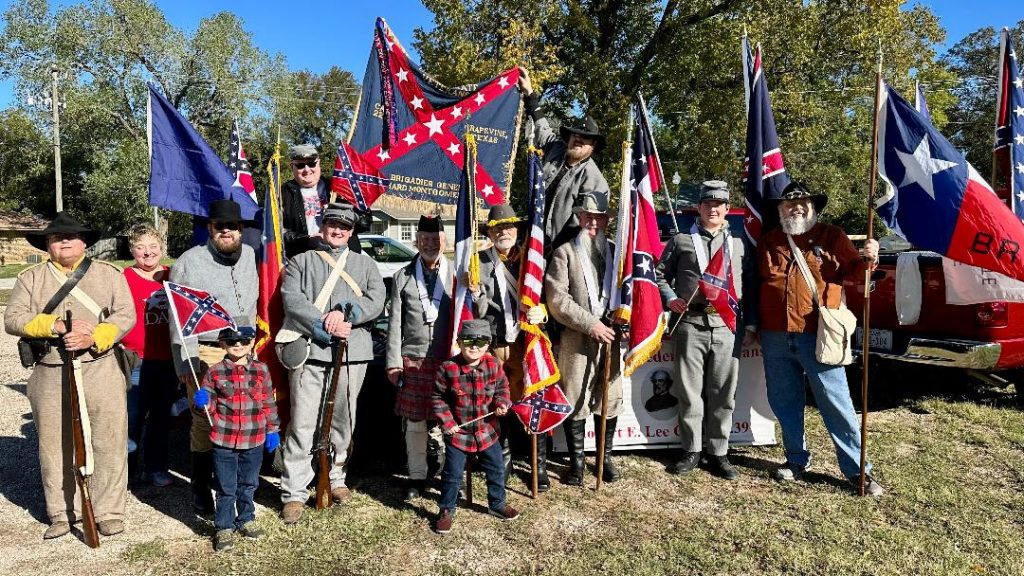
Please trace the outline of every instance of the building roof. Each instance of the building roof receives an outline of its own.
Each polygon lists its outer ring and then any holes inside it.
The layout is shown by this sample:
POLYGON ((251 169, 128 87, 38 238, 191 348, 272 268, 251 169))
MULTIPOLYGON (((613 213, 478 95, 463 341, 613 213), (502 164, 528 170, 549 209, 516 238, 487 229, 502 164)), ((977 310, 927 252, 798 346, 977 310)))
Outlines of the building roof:
POLYGON ((36 216, 6 211, 0 211, 0 230, 30 231, 41 230, 47 227, 50 220, 36 216))
POLYGON ((381 213, 392 219, 402 221, 418 221, 420 216, 424 213, 415 210, 403 209, 387 206, 383 207, 374 207, 372 212, 381 213))

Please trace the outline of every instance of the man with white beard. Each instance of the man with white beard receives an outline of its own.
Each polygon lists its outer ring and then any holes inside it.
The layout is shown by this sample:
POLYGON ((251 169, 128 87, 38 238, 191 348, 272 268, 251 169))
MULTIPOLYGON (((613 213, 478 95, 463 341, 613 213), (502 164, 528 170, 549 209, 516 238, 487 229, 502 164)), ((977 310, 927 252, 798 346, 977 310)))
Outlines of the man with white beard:
POLYGON ((582 485, 584 469, 584 445, 586 417, 593 412, 597 429, 601 412, 602 380, 605 355, 612 350, 612 368, 608 383, 608 418, 605 438, 606 446, 603 477, 604 482, 615 482, 621 477, 610 459, 618 416, 623 412, 622 383, 618 375, 621 361, 618 352, 619 335, 615 329, 607 324, 609 297, 612 279, 613 257, 605 232, 608 225, 608 195, 590 195, 582 196, 575 210, 581 226, 580 232, 570 241, 556 248, 548 265, 544 287, 550 313, 564 327, 561 337, 558 364, 562 375, 561 386, 574 411, 563 425, 570 457, 569 469, 561 481, 569 485, 582 485))
POLYGON ((402 419, 406 447, 409 481, 403 497, 405 501, 411 501, 425 494, 427 479, 442 467, 444 451, 441 430, 433 419, 431 396, 440 364, 450 357, 449 328, 452 284, 454 276, 454 267, 444 256, 446 237, 439 217, 421 216, 416 230, 416 245, 420 252, 412 262, 395 273, 389 304, 389 318, 386 360, 386 371, 389 382, 397 387, 395 411, 402 419), (434 461, 427 463, 430 450, 436 455, 434 461), (430 464, 435 464, 434 471, 428 470, 430 464))
MULTIPOLYGON (((815 357, 818 315, 812 295, 790 246, 795 246, 806 261, 822 305, 835 310, 843 298, 843 281, 863 281, 866 266, 873 269, 878 260, 878 242, 870 238, 859 252, 841 228, 817 221, 827 202, 826 196, 809 192, 803 185, 793 181, 776 201, 780 225, 770 230, 760 239, 757 255, 757 272, 760 282, 757 301, 747 298, 747 342, 760 334, 769 403, 780 425, 787 461, 773 473, 778 481, 799 480, 810 466, 811 458, 804 435, 805 377, 809 383, 825 425, 833 441, 841 472, 855 488, 859 488, 861 437, 843 366, 822 364, 815 357)), ((866 494, 880 496, 884 490, 870 473, 872 468, 868 462, 866 494)), ((748 298, 756 291, 748 290, 748 298)))

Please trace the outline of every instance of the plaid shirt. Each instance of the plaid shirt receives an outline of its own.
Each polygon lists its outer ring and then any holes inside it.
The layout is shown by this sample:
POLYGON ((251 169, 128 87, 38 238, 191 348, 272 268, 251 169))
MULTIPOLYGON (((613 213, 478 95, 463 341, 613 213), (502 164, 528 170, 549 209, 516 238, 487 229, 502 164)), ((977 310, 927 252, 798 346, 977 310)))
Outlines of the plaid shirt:
POLYGON ((213 422, 211 433, 211 441, 218 446, 236 449, 249 449, 262 445, 265 441, 265 434, 279 430, 279 422, 270 373, 265 363, 252 359, 245 365, 237 364, 226 358, 211 366, 203 378, 202 386, 211 395, 210 412, 213 422))
MULTIPOLYGON (((467 365, 461 355, 443 362, 438 370, 432 398, 434 416, 446 431, 460 424, 482 416, 500 406, 510 406, 509 384, 499 362, 489 354, 485 354, 476 366, 467 365)), ((473 423, 451 436, 452 446, 466 452, 477 452, 485 450, 499 439, 497 416, 492 415, 484 419, 473 423)))

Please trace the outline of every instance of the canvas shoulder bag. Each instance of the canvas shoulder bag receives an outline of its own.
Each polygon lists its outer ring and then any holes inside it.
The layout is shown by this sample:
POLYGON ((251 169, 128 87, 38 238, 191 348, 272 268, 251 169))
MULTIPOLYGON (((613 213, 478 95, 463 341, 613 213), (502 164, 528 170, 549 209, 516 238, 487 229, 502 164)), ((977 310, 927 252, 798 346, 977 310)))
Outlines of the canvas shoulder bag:
POLYGON ((815 352, 816 359, 823 364, 842 366, 852 364, 852 340, 857 322, 856 316, 846 305, 845 292, 841 291, 840 306, 836 309, 827 308, 821 304, 817 288, 802 251, 795 244, 791 235, 786 235, 793 257, 799 268, 803 277, 811 292, 813 302, 818 311, 818 322, 815 352))

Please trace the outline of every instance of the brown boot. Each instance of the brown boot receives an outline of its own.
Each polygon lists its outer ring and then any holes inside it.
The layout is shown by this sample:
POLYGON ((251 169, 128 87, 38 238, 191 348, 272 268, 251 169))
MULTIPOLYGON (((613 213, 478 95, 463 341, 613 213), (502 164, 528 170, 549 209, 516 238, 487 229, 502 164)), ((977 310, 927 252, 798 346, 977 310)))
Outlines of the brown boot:
POLYGON ((285 503, 281 512, 281 517, 285 525, 296 524, 302 516, 304 509, 304 504, 301 502, 294 501, 285 503))
POLYGON ((43 539, 55 539, 67 535, 70 531, 70 524, 65 521, 58 521, 52 523, 46 530, 43 535, 43 539))
POLYGON ((124 524, 122 520, 114 519, 110 519, 106 520, 98 521, 98 530, 101 535, 106 536, 112 536, 120 533, 124 531, 124 524))
POLYGON ((347 502, 351 497, 351 491, 345 486, 339 486, 331 490, 331 496, 333 502, 339 504, 347 502))

